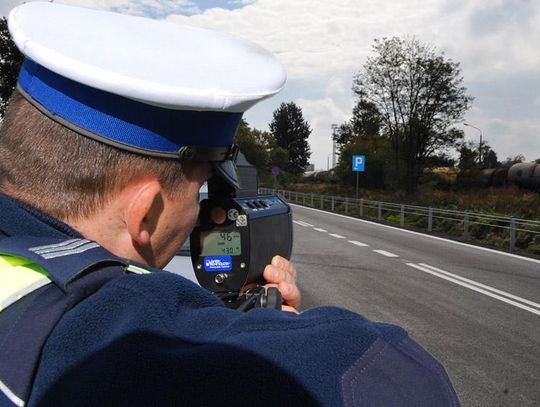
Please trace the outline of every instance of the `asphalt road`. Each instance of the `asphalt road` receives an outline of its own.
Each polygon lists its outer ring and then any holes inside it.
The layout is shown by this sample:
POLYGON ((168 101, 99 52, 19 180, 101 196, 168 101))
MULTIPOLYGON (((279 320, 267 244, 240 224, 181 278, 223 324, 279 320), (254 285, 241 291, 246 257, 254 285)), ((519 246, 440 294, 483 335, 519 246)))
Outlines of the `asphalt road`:
POLYGON ((471 246, 294 205, 294 242, 293 259, 298 271, 304 309, 320 305, 337 305, 360 313, 371 319, 398 324, 445 365, 464 406, 540 406, 540 261, 471 246))

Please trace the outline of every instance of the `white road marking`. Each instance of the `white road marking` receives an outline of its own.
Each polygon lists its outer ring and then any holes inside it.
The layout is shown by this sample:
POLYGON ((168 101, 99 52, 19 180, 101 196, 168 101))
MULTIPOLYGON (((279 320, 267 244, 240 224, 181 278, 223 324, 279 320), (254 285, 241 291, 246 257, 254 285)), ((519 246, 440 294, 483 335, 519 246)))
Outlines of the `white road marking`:
MULTIPOLYGON (((442 273, 437 271, 431 270, 433 269, 440 270, 430 266, 424 265, 426 264, 419 265, 412 263, 406 263, 407 265, 416 269, 464 287, 501 301, 540 316, 540 310, 525 305, 502 296, 492 293, 499 291, 493 288, 461 277, 458 279, 453 277, 460 277, 447 272, 442 273), (467 280, 471 282, 469 283, 459 280, 467 280), (489 289, 479 288, 483 286, 489 289), (454 276, 450 277, 448 275, 454 276)), ((514 298, 519 299, 520 302, 532 303, 531 301, 509 294, 514 298)))
POLYGON ((289 204, 289 205, 326 214, 344 218, 381 227, 403 232, 435 240, 437 240, 482 251, 484 251, 504 256, 515 258, 521 260, 540 264, 540 260, 526 257, 493 249, 473 245, 448 239, 422 233, 387 225, 343 215, 325 211, 319 209, 311 208, 295 204, 289 204))
POLYGON ((307 227, 311 225, 305 223, 301 221, 299 221, 293 220, 293 223, 297 224, 303 227, 307 227))
POLYGON ((362 247, 367 247, 370 245, 356 241, 353 241, 349 240, 348 242, 357 246, 362 247))
POLYGON ((394 258, 400 257, 400 256, 384 250, 372 250, 375 252, 387 257, 394 258))
POLYGON ((341 235, 337 234, 334 234, 330 233, 329 235, 336 238, 340 239, 344 239, 345 237, 341 235))
POLYGON ((327 231, 327 230, 320 228, 313 227, 315 228, 313 228, 315 231, 322 232, 326 233, 327 231))
POLYGON ((524 303, 530 305, 534 307, 540 308, 540 304, 520 297, 514 295, 504 291, 500 290, 494 288, 460 276, 443 270, 429 265, 424 263, 418 264, 431 270, 465 282, 504 296, 524 303))
POLYGON ((305 224, 306 226, 313 227, 314 225, 304 221, 299 221, 305 224))

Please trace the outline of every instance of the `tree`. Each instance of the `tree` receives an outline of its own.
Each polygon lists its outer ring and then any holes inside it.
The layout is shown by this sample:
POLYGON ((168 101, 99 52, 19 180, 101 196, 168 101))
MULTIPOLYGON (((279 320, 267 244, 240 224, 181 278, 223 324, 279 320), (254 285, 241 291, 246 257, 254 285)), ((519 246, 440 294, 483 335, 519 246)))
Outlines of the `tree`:
POLYGON ((5 17, 0 18, 0 119, 3 117, 10 97, 16 85, 18 74, 24 58, 12 40, 7 25, 7 21, 5 17))
POLYGON ((444 152, 439 152, 441 153, 427 157, 425 163, 426 167, 430 168, 443 167, 454 167, 456 163, 456 160, 444 152))
POLYGON ((245 119, 242 119, 235 135, 234 141, 249 162, 257 168, 258 173, 262 176, 268 171, 269 158, 268 145, 269 133, 260 131, 260 130, 251 128, 245 119))
POLYGON ((289 160, 285 170, 294 174, 300 174, 304 172, 306 167, 309 163, 310 154, 311 156, 309 145, 307 140, 311 133, 310 127, 303 117, 301 108, 297 106, 293 101, 289 103, 282 103, 279 107, 273 114, 273 119, 270 125, 270 131, 275 140, 276 146, 287 150, 289 154, 289 160))
POLYGON ((459 144, 459 151, 460 155, 459 159, 458 168, 464 170, 468 170, 486 168, 498 168, 502 165, 498 160, 496 152, 485 142, 482 145, 482 162, 480 162, 479 151, 479 145, 474 142, 471 141, 459 144))
POLYGON ((281 169, 286 168, 287 164, 289 160, 289 152, 285 149, 281 147, 275 147, 275 148, 271 150, 269 154, 270 156, 269 160, 270 166, 275 167, 277 167, 281 169))
POLYGON ((478 149, 472 141, 467 143, 461 143, 459 147, 459 155, 460 153, 458 164, 458 168, 462 170, 470 170, 478 168, 478 160, 479 158, 478 149))
POLYGON ((462 85, 461 71, 458 63, 445 59, 443 55, 437 55, 433 47, 422 44, 414 38, 405 40, 395 37, 375 41, 373 47, 374 55, 367 58, 362 71, 358 72, 353 81, 353 91, 361 98, 372 104, 380 114, 382 132, 390 139, 394 153, 395 166, 402 169, 403 178, 401 182, 409 194, 415 191, 427 157, 455 144, 463 135, 463 131, 450 127, 459 121, 468 109, 473 99, 462 85))
POLYGON ((518 154, 512 157, 512 156, 507 157, 505 161, 502 164, 503 167, 510 167, 515 164, 524 162, 526 160, 524 155, 522 154, 518 154))
POLYGON ((485 144, 482 147, 482 164, 484 168, 498 168, 502 165, 501 164, 498 160, 497 154, 496 153, 489 145, 485 144))
POLYGON ((340 151, 339 160, 335 170, 336 177, 345 185, 356 185, 356 174, 351 171, 352 155, 366 155, 366 159, 369 163, 366 167, 366 171, 359 174, 359 182, 362 187, 377 188, 384 188, 390 180, 393 169, 391 167, 391 146, 387 138, 380 136, 381 124, 381 116, 376 106, 360 96, 356 101, 352 114, 352 118, 338 127, 334 138, 340 151))
POLYGON ((337 130, 334 138, 339 149, 349 143, 354 143, 358 137, 375 136, 380 135, 381 121, 381 115, 374 104, 362 98, 359 98, 354 106, 351 120, 340 125, 337 130))
POLYGON ((392 173, 392 169, 389 164, 392 155, 390 142, 387 138, 370 136, 365 136, 361 137, 357 137, 354 142, 344 145, 341 150, 339 160, 335 170, 336 177, 345 185, 354 186, 356 182, 356 174, 352 170, 352 155, 366 155, 366 161, 365 172, 359 173, 359 183, 361 187, 376 188, 383 188, 391 182, 392 173))

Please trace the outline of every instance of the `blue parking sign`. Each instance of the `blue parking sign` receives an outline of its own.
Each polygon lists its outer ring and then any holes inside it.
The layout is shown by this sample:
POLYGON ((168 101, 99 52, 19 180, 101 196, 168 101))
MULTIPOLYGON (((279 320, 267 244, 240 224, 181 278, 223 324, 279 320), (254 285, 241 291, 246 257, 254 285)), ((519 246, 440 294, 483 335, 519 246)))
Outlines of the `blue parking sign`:
POLYGON ((352 170, 358 172, 364 172, 365 170, 365 156, 363 155, 353 155, 352 158, 352 170))

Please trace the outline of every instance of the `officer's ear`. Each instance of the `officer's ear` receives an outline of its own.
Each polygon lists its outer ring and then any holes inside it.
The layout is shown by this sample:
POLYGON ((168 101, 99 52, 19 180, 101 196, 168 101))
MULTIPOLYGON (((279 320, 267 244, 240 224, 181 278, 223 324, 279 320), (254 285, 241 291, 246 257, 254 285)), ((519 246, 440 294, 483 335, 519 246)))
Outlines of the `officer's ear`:
POLYGON ((164 207, 162 188, 157 178, 152 176, 139 179, 133 181, 129 188, 128 193, 123 195, 128 200, 124 216, 128 232, 135 246, 144 251, 145 248, 149 248, 152 236, 157 226, 160 216, 163 211, 164 207))

